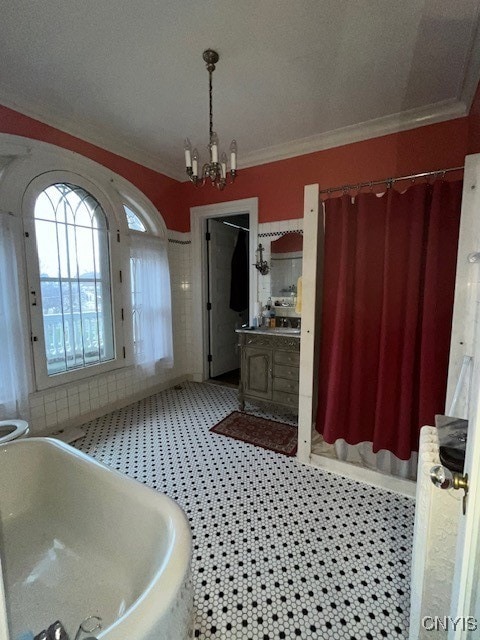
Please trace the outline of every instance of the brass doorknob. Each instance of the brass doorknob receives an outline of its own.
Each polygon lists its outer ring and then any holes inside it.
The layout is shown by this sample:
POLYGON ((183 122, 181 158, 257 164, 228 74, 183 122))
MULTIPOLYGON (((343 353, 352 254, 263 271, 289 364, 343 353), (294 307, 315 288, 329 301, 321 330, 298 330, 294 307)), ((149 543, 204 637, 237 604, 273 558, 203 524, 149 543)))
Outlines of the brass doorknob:
POLYGON ((442 489, 448 489, 452 488, 457 490, 462 489, 468 492, 468 474, 462 475, 458 473, 453 473, 448 469, 441 465, 435 465, 430 472, 430 478, 434 485, 442 489))
POLYGON ((441 489, 448 489, 452 488, 456 490, 462 489, 464 493, 462 505, 463 514, 465 515, 466 509, 466 502, 468 490, 468 474, 462 475, 458 473, 453 473, 448 469, 441 465, 435 465, 430 471, 430 476, 431 480, 435 486, 441 489))

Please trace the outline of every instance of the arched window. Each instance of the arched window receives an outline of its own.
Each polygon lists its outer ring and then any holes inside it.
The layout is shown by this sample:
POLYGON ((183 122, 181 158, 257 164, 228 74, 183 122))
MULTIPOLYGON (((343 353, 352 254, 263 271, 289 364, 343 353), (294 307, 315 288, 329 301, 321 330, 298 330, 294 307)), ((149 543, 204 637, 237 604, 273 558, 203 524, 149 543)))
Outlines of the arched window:
POLYGON ((122 261, 121 236, 112 201, 101 188, 78 174, 60 171, 43 172, 30 181, 23 198, 26 257, 34 371, 37 389, 44 389, 124 366, 126 359, 125 336, 122 303, 122 261))
MULTIPOLYGON (((20 146, 21 156, 9 163, 9 171, 0 175, 0 213, 8 222, 0 226, 1 242, 13 234, 15 247, 8 239, 0 248, 8 265, 14 264, 6 248, 15 249, 19 267, 1 270, 0 291, 13 291, 17 283, 21 322, 9 321, 12 316, 0 311, 0 327, 7 327, 6 338, 16 345, 14 361, 20 361, 28 384, 24 385, 26 394, 31 380, 38 392, 69 383, 79 394, 78 403, 87 402, 85 383, 74 386, 81 380, 137 364, 155 374, 172 363, 172 317, 166 226, 160 213, 144 194, 123 178, 79 155, 31 140, 26 147, 20 146), (18 222, 9 236, 7 232, 18 217, 18 222), (130 276, 134 260, 135 282, 130 276), (135 305, 137 318, 134 324, 132 309, 135 305), (32 349, 25 344, 29 336, 32 349), (23 344, 19 350, 18 333, 23 344)), ((0 164, 5 151, 1 146, 4 136, 0 135, 0 164)), ((7 140, 6 150, 10 155, 12 147, 7 140)), ((0 387, 5 386, 0 371, 0 387)), ((5 391, 0 399, 5 405, 5 391)), ((12 366, 7 371, 12 379, 12 366)))
POLYGON ((114 359, 114 354, 108 224, 106 216, 98 201, 83 188, 68 183, 57 183, 49 186, 38 195, 34 207, 35 231, 40 281, 47 372, 49 376, 114 359))

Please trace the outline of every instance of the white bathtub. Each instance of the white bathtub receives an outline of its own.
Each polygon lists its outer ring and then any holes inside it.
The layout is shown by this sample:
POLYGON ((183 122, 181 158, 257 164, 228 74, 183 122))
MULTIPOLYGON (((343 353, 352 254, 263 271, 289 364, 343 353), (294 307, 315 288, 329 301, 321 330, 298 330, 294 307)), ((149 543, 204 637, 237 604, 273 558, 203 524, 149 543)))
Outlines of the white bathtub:
POLYGON ((0 447, 0 548, 10 640, 16 640, 27 631, 37 633, 59 619, 73 640, 81 622, 93 614, 103 619, 103 629, 92 634, 102 640, 185 640, 192 635, 192 594, 190 584, 191 535, 187 519, 178 505, 166 496, 112 470, 71 447, 55 440, 39 438, 10 442, 0 447))

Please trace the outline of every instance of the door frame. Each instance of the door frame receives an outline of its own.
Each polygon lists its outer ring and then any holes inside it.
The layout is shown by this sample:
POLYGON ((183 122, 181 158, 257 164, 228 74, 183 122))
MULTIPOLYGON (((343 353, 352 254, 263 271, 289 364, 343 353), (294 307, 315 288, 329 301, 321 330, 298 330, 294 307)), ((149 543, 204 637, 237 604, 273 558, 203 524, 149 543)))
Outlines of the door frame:
MULTIPOLYGON (((206 226, 206 220, 210 218, 227 217, 242 214, 249 214, 249 252, 250 260, 254 256, 258 239, 258 198, 255 197, 190 208, 190 220, 192 247, 192 317, 196 320, 192 322, 193 378, 194 382, 201 382, 208 379, 208 322, 206 305, 207 301, 207 252, 205 240, 206 226)), ((258 300, 258 279, 256 271, 252 263, 249 270, 249 323, 253 324, 254 303, 258 300)))
MULTIPOLYGON (((469 476, 469 486, 466 515, 459 514, 457 545, 452 590, 451 617, 462 617, 475 616, 479 625, 478 592, 475 586, 479 572, 476 562, 480 554, 480 533, 478 525, 480 517, 480 428, 480 313, 479 305, 480 293, 480 267, 477 254, 480 249, 480 218, 478 214, 480 203, 480 154, 466 156, 457 266, 447 399, 447 407, 450 406, 464 355, 473 356, 468 396, 464 392, 460 396, 458 404, 458 414, 469 419, 469 428, 466 452, 465 468, 469 476)), ((457 629, 449 628, 448 640, 465 640, 471 637, 469 631, 461 624, 457 629)))

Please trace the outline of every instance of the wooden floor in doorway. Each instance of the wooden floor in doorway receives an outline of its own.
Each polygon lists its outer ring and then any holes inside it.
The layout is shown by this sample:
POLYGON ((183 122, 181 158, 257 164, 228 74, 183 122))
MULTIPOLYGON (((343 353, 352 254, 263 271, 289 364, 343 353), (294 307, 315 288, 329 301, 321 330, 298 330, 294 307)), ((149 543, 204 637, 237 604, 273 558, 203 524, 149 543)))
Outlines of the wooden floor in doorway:
POLYGON ((209 382, 221 384, 227 386, 238 387, 240 380, 240 368, 233 370, 212 378, 210 378, 209 382))

